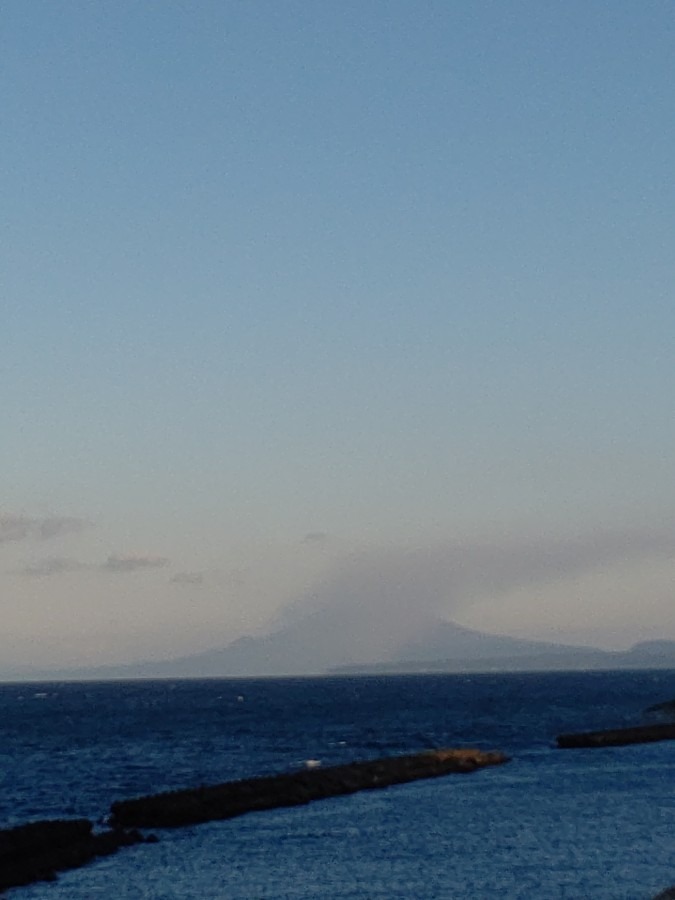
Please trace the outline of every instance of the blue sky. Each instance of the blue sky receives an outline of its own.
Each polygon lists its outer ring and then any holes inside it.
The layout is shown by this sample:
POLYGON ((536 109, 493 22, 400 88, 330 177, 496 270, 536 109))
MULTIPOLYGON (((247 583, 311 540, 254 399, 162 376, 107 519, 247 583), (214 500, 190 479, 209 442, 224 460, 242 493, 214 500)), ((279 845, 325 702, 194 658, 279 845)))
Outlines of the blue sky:
POLYGON ((26 660, 112 660, 200 649, 270 625, 277 610, 320 587, 351 553, 469 542, 556 539, 618 531, 636 534, 635 554, 572 572, 516 595, 495 588, 457 603, 448 584, 446 612, 466 624, 535 637, 588 639, 612 645, 655 634, 675 637, 670 559, 650 557, 639 535, 672 527, 674 271, 673 106, 675 7, 669 2, 403 2, 67 2, 5 3, 0 34, 2 213, 2 415, 0 515, 9 536, 0 545, 1 653, 26 660), (86 525, 55 527, 45 539, 42 524, 75 520, 86 525), (137 560, 112 572, 107 559, 137 560))

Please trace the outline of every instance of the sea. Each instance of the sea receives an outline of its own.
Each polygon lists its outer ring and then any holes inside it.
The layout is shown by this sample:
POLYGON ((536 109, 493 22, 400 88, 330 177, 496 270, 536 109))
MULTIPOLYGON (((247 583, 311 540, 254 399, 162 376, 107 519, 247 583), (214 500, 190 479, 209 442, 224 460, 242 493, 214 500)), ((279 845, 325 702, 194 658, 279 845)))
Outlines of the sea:
POLYGON ((655 720, 646 707, 675 698, 675 670, 606 672, 135 681, 0 684, 0 828, 45 818, 86 816, 102 824, 113 800, 244 777, 297 770, 307 765, 328 765, 444 747, 473 747, 503 750, 513 759, 506 765, 281 809, 181 829, 156 831, 158 843, 135 846, 44 883, 10 891, 8 896, 30 900, 170 900, 255 900, 441 898, 486 898, 647 900, 675 882, 675 742, 586 750, 559 750, 554 743, 557 733, 634 725, 655 720))

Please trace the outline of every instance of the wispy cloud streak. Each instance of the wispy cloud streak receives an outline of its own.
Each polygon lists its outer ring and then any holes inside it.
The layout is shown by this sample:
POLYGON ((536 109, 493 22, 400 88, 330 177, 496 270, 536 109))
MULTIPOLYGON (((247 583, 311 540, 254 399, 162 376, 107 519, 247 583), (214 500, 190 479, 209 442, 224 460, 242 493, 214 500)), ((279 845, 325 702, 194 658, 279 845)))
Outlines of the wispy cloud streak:
POLYGON ((160 556, 138 555, 110 555, 105 562, 98 567, 102 570, 115 573, 124 573, 142 570, 162 568, 169 565, 170 559, 160 556))
POLYGON ((81 570, 87 566, 73 559, 62 557, 48 557, 43 559, 28 563, 25 567, 19 570, 18 574, 33 577, 43 578, 81 570))
POLYGON ((302 543, 305 544, 323 544, 329 539, 329 535, 325 532, 321 531, 310 531, 303 536, 302 543))
POLYGON ((103 563, 85 563, 72 558, 60 557, 48 557, 30 562, 13 573, 30 577, 37 577, 44 578, 77 571, 102 572, 121 574, 164 568, 171 562, 168 558, 157 556, 127 555, 111 555, 103 563))
POLYGON ((200 585, 204 583, 204 574, 200 572, 177 572, 171 577, 170 582, 174 584, 183 585, 200 585))
POLYGON ((0 516, 0 544, 29 540, 48 540, 70 534, 77 533, 91 526, 91 522, 84 518, 64 516, 34 517, 12 514, 5 514, 0 516))
POLYGON ((29 518, 22 516, 8 514, 0 517, 0 544, 24 540, 30 536, 33 520, 29 518))
POLYGON ((36 533, 40 539, 45 540, 62 536, 68 534, 78 533, 91 526, 91 522, 85 519, 76 517, 48 517, 43 519, 37 520, 36 533))

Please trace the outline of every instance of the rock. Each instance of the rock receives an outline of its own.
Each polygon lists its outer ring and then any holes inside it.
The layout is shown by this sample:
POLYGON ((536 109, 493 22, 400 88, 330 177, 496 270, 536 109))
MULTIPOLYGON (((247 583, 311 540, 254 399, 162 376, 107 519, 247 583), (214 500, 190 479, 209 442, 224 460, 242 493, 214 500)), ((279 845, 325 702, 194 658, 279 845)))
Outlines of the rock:
POLYGON ((411 755, 356 762, 333 767, 306 769, 294 773, 248 779, 154 795, 112 804, 111 822, 120 827, 177 827, 214 820, 227 819, 252 811, 306 804, 315 800, 347 794, 362 790, 382 788, 419 779, 438 777, 452 773, 468 773, 482 767, 508 762, 508 757, 496 751, 486 752, 473 749, 427 751, 411 755))
POLYGON ((559 748, 590 748, 625 745, 639 743, 644 743, 675 739, 675 722, 634 727, 583 733, 560 734, 556 739, 559 748))
POLYGON ((675 716, 675 699, 655 704, 646 708, 644 713, 657 713, 670 716, 675 716))
POLYGON ((116 829, 98 834, 93 834, 93 823, 87 819, 51 820, 40 821, 0 831, 0 891, 40 881, 51 881, 56 879, 56 872, 80 867, 98 856, 108 855, 115 852, 121 847, 143 842, 144 838, 139 832, 116 829))

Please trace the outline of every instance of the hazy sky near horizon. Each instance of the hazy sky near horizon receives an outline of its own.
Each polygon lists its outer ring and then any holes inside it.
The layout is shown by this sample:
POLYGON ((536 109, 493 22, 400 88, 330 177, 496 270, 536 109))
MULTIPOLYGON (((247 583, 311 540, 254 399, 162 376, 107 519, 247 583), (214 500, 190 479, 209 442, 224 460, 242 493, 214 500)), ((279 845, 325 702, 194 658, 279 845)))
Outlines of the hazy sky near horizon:
POLYGON ((409 620, 400 597, 466 625, 523 636, 620 646, 643 637, 675 637, 674 573, 675 321, 674 285, 675 5, 669 0, 475 0, 174 2, 8 0, 0 13, 1 210, 0 451, 0 664, 86 663, 170 656, 223 644, 243 633, 265 631, 287 608, 340 601, 342 584, 370 610, 372 623, 409 620))

